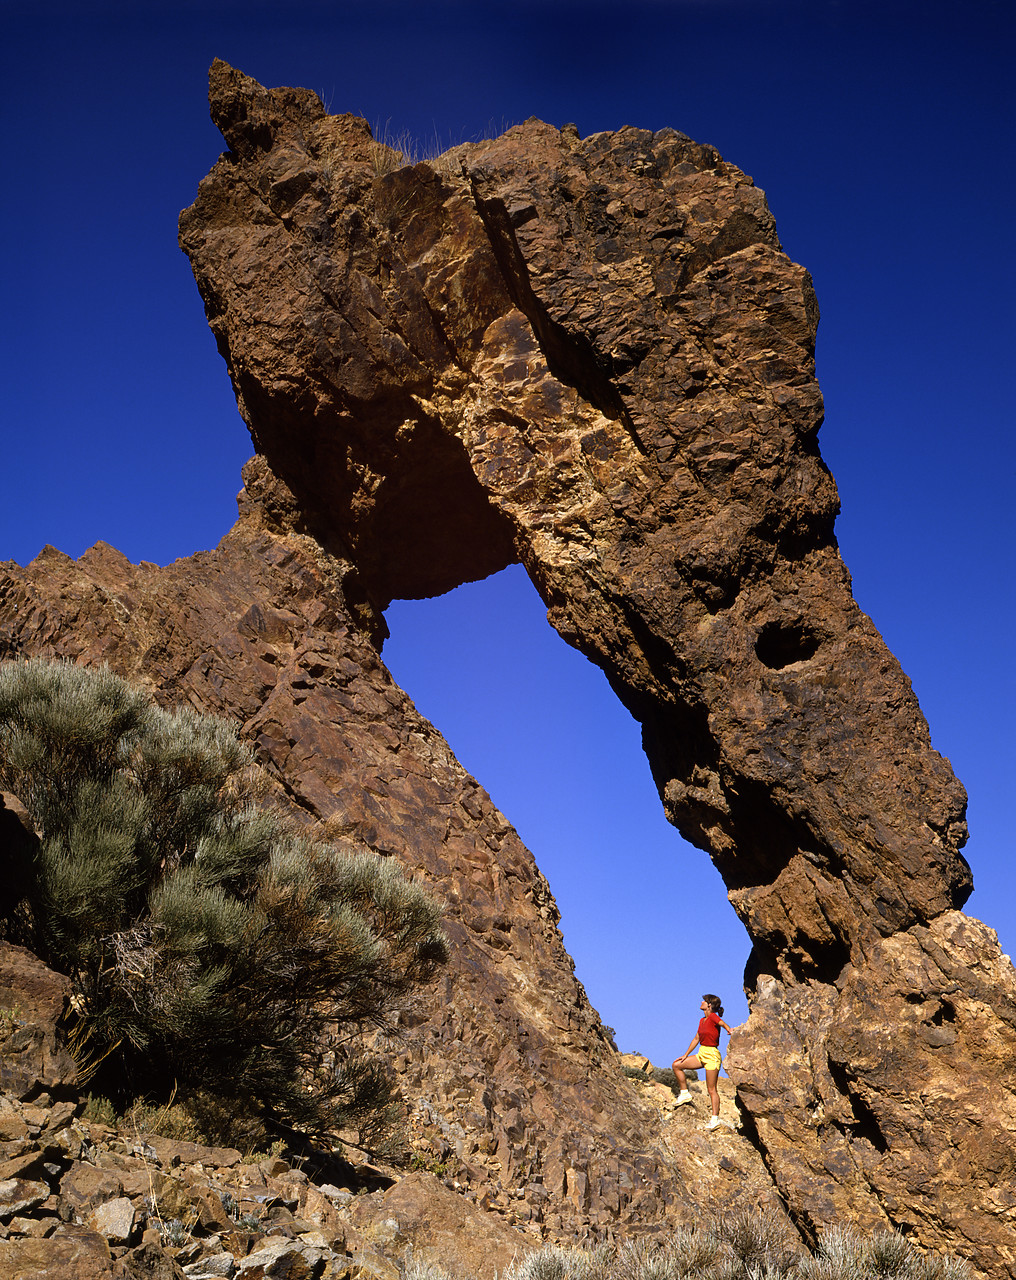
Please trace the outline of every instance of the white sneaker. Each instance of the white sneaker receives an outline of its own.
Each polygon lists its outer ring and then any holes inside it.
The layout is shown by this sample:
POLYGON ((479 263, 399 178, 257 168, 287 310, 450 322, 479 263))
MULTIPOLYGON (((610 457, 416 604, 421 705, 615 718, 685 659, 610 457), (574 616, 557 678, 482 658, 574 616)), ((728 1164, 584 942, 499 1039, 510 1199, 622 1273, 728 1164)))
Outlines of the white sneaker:
POLYGON ((708 1130, 714 1130, 723 1126, 723 1122, 718 1115, 713 1115, 710 1120, 707 1126, 708 1130))
POLYGON ((682 1090, 673 1105, 675 1107, 682 1105, 693 1103, 693 1097, 689 1090, 682 1090))

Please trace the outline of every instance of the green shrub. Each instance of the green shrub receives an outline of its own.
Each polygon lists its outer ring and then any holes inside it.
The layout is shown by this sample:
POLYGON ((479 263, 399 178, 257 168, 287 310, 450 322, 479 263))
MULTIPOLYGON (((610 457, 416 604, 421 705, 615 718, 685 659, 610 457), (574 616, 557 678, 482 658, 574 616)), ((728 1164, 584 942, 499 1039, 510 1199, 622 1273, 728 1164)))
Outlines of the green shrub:
POLYGON ((120 1118, 114 1106, 109 1099, 89 1093, 85 1098, 80 1117, 87 1122, 103 1124, 111 1128, 116 1126, 120 1118))
POLYGON ((866 1233, 850 1228, 832 1228, 824 1233, 815 1256, 803 1260, 797 1273, 801 1280, 973 1280, 973 1272, 966 1262, 950 1256, 924 1256, 899 1233, 885 1230, 866 1233))
POLYGON ((717 1219, 709 1228, 677 1228, 660 1238, 630 1240, 615 1248, 601 1246, 587 1250, 549 1245, 511 1264, 504 1280, 973 1280, 974 1273, 967 1263, 950 1257, 925 1257, 900 1234, 886 1231, 864 1234, 853 1230, 834 1228, 824 1234, 815 1255, 808 1254, 783 1217, 762 1211, 735 1210, 717 1219))
POLYGON ((437 905, 390 861, 363 850, 316 843, 287 831, 277 816, 257 809, 253 757, 230 725, 183 707, 165 711, 113 673, 34 659, 0 665, 0 788, 14 794, 27 811, 38 838, 0 847, 8 882, 25 888, 6 903, 0 929, 73 978, 82 1020, 75 1039, 99 1090, 121 1109, 138 1095, 164 1101, 174 1089, 205 1131, 223 1137, 241 1115, 267 1126, 321 1133, 355 1129, 368 1147, 389 1132, 398 1106, 385 1065, 356 1046, 365 1030, 389 1027, 397 1000, 447 957, 437 905))

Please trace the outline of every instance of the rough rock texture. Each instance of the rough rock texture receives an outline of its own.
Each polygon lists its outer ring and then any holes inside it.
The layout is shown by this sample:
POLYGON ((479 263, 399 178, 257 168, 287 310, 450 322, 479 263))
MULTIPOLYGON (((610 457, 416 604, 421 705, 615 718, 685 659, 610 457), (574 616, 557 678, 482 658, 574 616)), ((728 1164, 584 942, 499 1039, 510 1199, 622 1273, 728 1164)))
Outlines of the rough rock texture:
POLYGON ((504 1275, 513 1260, 523 1257, 537 1247, 518 1232, 501 1225, 496 1218, 464 1203, 461 1196, 437 1183, 430 1175, 414 1172, 380 1195, 358 1198, 350 1205, 350 1220, 388 1253, 439 1267, 453 1280, 494 1280, 504 1275))
POLYGON ((6 1096, 0 1104, 0 1280, 99 1280, 208 1280, 212 1277, 248 1280, 400 1280, 410 1259, 430 1262, 456 1279, 479 1280, 538 1246, 535 1240, 465 1200, 428 1173, 414 1173, 397 1183, 398 1172, 331 1161, 327 1169, 342 1185, 315 1181, 277 1156, 243 1158, 239 1151, 162 1138, 126 1122, 120 1131, 81 1119, 81 1100, 55 1102, 46 1094, 30 1104, 6 1096))
POLYGON ((775 1189, 756 1151, 744 1137, 725 1134, 725 1163, 715 1166, 716 1140, 688 1115, 671 1121, 641 1102, 574 973, 557 927, 557 910, 549 888, 512 827, 389 676, 367 634, 355 626, 343 598, 351 567, 290 527, 298 512, 260 460, 248 466, 239 522, 216 550, 164 567, 132 564, 101 543, 76 562, 50 548, 24 569, 11 564, 0 569, 0 655, 41 654, 109 665, 171 702, 183 701, 239 719, 276 783, 275 802, 326 834, 344 834, 397 858, 436 888, 448 905, 446 924, 454 959, 416 1006, 405 1011, 405 1040, 393 1047, 420 1159, 442 1169, 477 1203, 540 1236, 606 1235, 620 1223, 640 1228, 693 1219, 702 1206, 776 1201, 775 1189))
MULTIPOLYGON (((77 1068, 58 1032, 71 994, 71 985, 68 979, 51 971, 30 952, 18 946, 0 941, 0 1093, 17 1099, 28 1100, 42 1094, 64 1096, 73 1091, 77 1068)), ((12 838, 20 839, 24 830, 17 824, 12 838)), ((0 825, 0 848, 5 848, 6 842, 0 825)), ((0 801, 0 819, 8 814, 0 801)))
POLYGON ((840 1212, 866 1221, 909 1221, 924 1244, 963 1246, 987 1268, 1016 1263, 1011 1208, 969 1190, 1013 1179, 1012 1060, 997 1050, 1011 1040, 1014 975, 987 931, 954 917, 969 892, 962 789, 931 742, 908 681, 853 597, 832 533, 838 497, 815 447, 822 406, 811 363, 817 310, 808 274, 783 256, 762 192, 713 151, 667 129, 590 136, 532 121, 493 141, 458 148, 435 163, 403 168, 354 117, 329 117, 311 93, 262 87, 219 62, 212 68, 211 111, 229 146, 181 220, 181 235, 256 446, 293 493, 308 531, 355 562, 359 618, 378 635, 377 613, 392 597, 428 595, 521 558, 562 635, 603 667, 617 693, 638 718, 666 811, 685 836, 709 850, 755 943, 748 979, 761 994, 753 1022, 730 1058, 763 1151, 799 1223, 808 1231, 840 1212), (787 1086, 783 1059, 758 1047, 794 1030, 804 1112, 773 1107, 787 1086), (895 1035, 892 1055, 872 1048, 874 1030, 903 1022, 929 1034, 895 1035), (991 975, 970 1002, 952 997, 972 979, 971 952, 991 975), (941 1151, 942 1092, 955 1099, 956 1126, 941 1151), (961 1130, 977 1112, 988 1140, 968 1143, 961 1130), (898 1164, 912 1168, 902 1208, 898 1164))
POLYGON ((0 1246, 0 1280, 108 1280, 114 1273, 109 1248, 105 1240, 95 1232, 89 1232, 41 1239, 25 1238, 0 1246))
POLYGON ((237 527, 215 551, 165 568, 135 567, 101 544, 75 564, 49 548, 30 567, 0 573, 0 656, 40 652, 109 663, 160 694, 239 717, 294 812, 396 856, 440 887, 449 903, 455 966, 415 1014, 398 1064, 416 1106, 417 1135, 476 1201, 550 1236, 680 1220, 698 1207, 760 1201, 777 1187, 805 1234, 836 1220, 906 1224, 923 1245, 960 1250, 993 1276, 1014 1265, 1013 1035, 1016 982, 990 931, 958 914, 969 889, 962 789, 935 751, 907 680, 855 602, 831 533, 838 498, 815 446, 822 407, 811 364, 817 311, 808 275, 782 255, 762 192, 714 152, 674 132, 628 129, 586 138, 533 121, 492 142, 463 146, 432 163, 406 168, 353 117, 330 117, 306 90, 267 90, 219 62, 212 68, 212 110, 229 146, 181 220, 181 235, 256 446, 237 527), (692 1128, 690 1116, 665 1119, 625 1078, 561 946, 552 896, 515 833, 391 681, 377 657, 387 602, 441 591, 521 559, 562 635, 601 665, 643 732, 666 812, 689 839, 709 850, 752 937, 753 1015, 728 1056, 748 1136, 692 1128))

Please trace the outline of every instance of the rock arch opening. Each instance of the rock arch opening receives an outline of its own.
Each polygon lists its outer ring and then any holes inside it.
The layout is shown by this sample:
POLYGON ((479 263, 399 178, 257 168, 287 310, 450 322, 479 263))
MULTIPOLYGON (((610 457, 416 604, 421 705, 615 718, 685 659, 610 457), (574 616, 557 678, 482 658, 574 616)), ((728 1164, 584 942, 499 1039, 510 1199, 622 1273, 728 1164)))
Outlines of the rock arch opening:
POLYGON ((640 1051, 662 1065, 688 1046, 702 990, 719 990, 732 1023, 747 1017, 741 979, 751 943, 727 900, 721 878, 704 853, 686 844, 666 820, 641 743, 640 728, 620 703, 600 670, 563 642, 546 621, 546 610, 520 565, 435 599, 394 601, 385 615, 390 633, 382 655, 394 677, 447 740, 464 766, 480 781, 532 851, 562 911, 561 928, 579 978, 622 1051, 640 1051))

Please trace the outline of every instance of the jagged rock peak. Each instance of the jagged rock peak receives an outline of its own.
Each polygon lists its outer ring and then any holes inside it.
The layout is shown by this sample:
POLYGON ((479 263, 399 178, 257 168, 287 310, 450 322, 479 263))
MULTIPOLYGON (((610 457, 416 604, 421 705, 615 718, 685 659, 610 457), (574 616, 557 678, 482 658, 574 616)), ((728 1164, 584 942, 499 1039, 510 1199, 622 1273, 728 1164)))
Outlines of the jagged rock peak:
MULTIPOLYGON (((365 145, 365 128, 282 89, 260 98, 258 147, 220 160, 181 222, 181 234, 257 448, 293 493, 314 536, 344 545, 376 610, 395 597, 429 595, 521 559, 562 635, 599 665, 638 720, 666 813, 687 838, 709 851, 755 944, 747 978, 755 1009, 729 1060, 758 1143, 803 1231, 838 1218, 906 1223, 929 1245, 989 1237, 991 1258, 1015 1257, 1011 1231, 991 1207, 960 1214, 957 1174, 942 1146, 905 1136, 941 1122, 928 1087, 950 1090, 956 1065, 971 1107, 999 1088, 986 1120, 991 1154, 978 1158, 960 1102, 948 1136, 986 1176, 1002 1157, 1013 1084, 974 1029, 1006 1014, 1014 983, 989 931, 956 913, 970 892, 963 790, 932 744, 908 680, 854 600, 832 531, 839 498, 816 444, 823 408, 812 365, 818 312, 809 275, 782 253, 763 193, 739 170, 675 131, 626 128, 585 138, 536 120, 416 166, 365 145), (857 1022, 902 1033, 878 1051, 847 1033, 857 1022), (991 978, 974 973, 978 945, 991 978)), ((234 82, 245 103, 252 90, 216 71, 217 112, 234 82)))
POLYGON ((240 521, 216 551, 164 568, 130 565, 109 548, 0 567, 0 654, 52 653, 112 665, 160 692, 239 719, 294 818, 396 856, 445 896, 454 962, 408 1020, 395 1064, 413 1104, 416 1133, 473 1196, 536 1235, 599 1236, 694 1220, 707 1207, 781 1200, 805 1236, 833 1222, 903 1225, 923 1246, 959 1250, 994 1277, 1016 1264, 1012 1217, 1016 980, 991 931, 958 912, 969 890, 962 789, 931 742, 908 680, 854 600, 833 536, 837 492, 816 448, 823 407, 812 369, 817 309, 808 274, 782 254, 764 196, 741 171, 673 130, 622 129, 585 138, 537 120, 414 166, 352 116, 329 116, 305 90, 268 90, 219 63, 212 71, 213 109, 229 145, 181 219, 181 236, 260 458, 248 471, 240 521), (741 1134, 708 1135, 658 1113, 630 1086, 563 950, 552 893, 513 829, 392 681, 379 659, 384 607, 395 597, 433 594, 519 559, 528 569, 559 632, 600 665, 644 729, 644 741, 668 816, 714 858, 756 946, 748 973, 753 1012, 727 1057, 742 1119, 741 1134))

